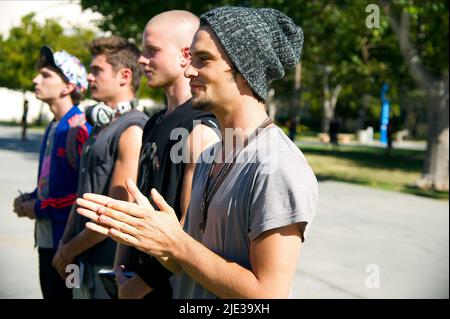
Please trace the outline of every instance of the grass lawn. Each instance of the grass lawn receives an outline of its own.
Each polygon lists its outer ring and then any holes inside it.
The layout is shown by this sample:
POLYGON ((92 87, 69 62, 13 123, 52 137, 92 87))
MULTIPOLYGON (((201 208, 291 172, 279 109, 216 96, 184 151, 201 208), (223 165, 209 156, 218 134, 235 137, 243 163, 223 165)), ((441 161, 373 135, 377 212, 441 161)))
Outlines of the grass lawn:
POLYGON ((416 181, 420 178, 425 155, 424 151, 393 149, 389 157, 385 149, 373 147, 355 146, 340 146, 339 150, 333 149, 328 145, 301 145, 300 147, 307 158, 316 175, 319 180, 333 180, 354 183, 389 190, 397 191, 439 199, 448 200, 448 192, 441 192, 421 190, 413 186, 416 181))

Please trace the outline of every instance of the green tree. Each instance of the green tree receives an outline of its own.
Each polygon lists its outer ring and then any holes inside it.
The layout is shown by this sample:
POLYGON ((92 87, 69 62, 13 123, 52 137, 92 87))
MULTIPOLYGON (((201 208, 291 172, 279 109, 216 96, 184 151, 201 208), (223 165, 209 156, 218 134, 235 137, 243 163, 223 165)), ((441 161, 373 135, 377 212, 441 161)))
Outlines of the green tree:
POLYGON ((422 177, 416 184, 422 188, 432 188, 445 191, 449 191, 449 88, 448 53, 448 1, 427 2, 408 0, 399 0, 397 1, 379 1, 388 19, 390 27, 394 31, 400 51, 409 72, 417 87, 425 93, 428 125, 427 152, 422 177))
MULTIPOLYGON (((49 45, 56 51, 63 49, 77 56, 85 65, 88 63, 90 56, 86 46, 94 37, 94 33, 89 30, 76 28, 65 31, 55 19, 49 19, 42 25, 38 24, 34 18, 34 12, 22 17, 20 25, 11 29, 7 38, 0 34, 0 87, 4 87, 22 92, 24 100, 23 121, 23 139, 25 139, 26 133, 27 101, 24 93, 33 89, 33 85, 32 81, 37 73, 35 66, 39 58, 41 45, 49 45)), ((40 125, 41 121, 40 115, 37 120, 37 124, 40 125)))
POLYGON ((38 60, 41 46, 46 44, 51 46, 55 50, 65 50, 77 56, 86 66, 89 62, 90 56, 86 45, 94 38, 94 33, 89 30, 76 28, 72 30, 70 34, 66 33, 56 20, 49 19, 42 25, 36 22, 32 13, 23 17, 20 25, 11 29, 7 38, 0 34, 0 86, 24 92, 33 89, 32 79, 37 73, 35 66, 38 60))
MULTIPOLYGON (((305 32, 305 45, 302 61, 301 87, 295 80, 294 71, 289 73, 285 78, 272 84, 276 92, 275 99, 286 105, 286 115, 300 112, 300 99, 303 110, 307 108, 310 115, 310 122, 324 130, 336 112, 354 117, 369 117, 377 127, 380 110, 380 89, 383 83, 388 83, 391 88, 389 97, 396 115, 407 108, 408 99, 418 97, 417 88, 424 93, 428 115, 428 148, 422 180, 417 184, 422 187, 448 190, 448 2, 444 0, 430 2, 411 0, 378 1, 383 10, 378 27, 370 28, 365 24, 369 13, 365 10, 372 2, 361 0, 308 1, 298 0, 245 0, 179 1, 175 0, 159 1, 137 0, 129 3, 110 0, 81 0, 82 8, 90 8, 101 13, 106 17, 100 27, 140 41, 141 31, 151 17, 163 11, 174 9, 185 9, 199 15, 212 8, 223 5, 233 5, 276 8, 288 14, 305 32)), ((364 126, 363 119, 359 126, 364 126)))
MULTIPOLYGON (((362 96, 361 92, 378 95, 378 91, 381 86, 382 78, 376 76, 378 64, 369 62, 363 63, 361 44, 365 38, 367 44, 371 34, 364 25, 365 17, 365 2, 345 0, 325 2, 293 0, 288 1, 280 0, 243 0, 183 1, 171 0, 162 2, 158 1, 137 0, 130 3, 119 2, 110 0, 81 0, 82 8, 90 8, 103 14, 105 18, 99 26, 106 31, 112 31, 123 36, 133 38, 139 43, 145 23, 153 16, 164 11, 174 9, 185 9, 199 15, 212 8, 223 5, 231 5, 259 7, 270 7, 278 9, 288 14, 299 25, 305 30, 305 46, 302 62, 303 66, 301 77, 305 84, 295 83, 295 71, 290 72, 284 79, 273 84, 276 93, 275 98, 289 116, 300 112, 300 105, 301 93, 305 90, 310 92, 302 104, 311 106, 314 117, 325 115, 321 122, 324 129, 333 116, 335 107, 338 103, 341 92, 348 97, 354 96, 362 96), (324 72, 328 69, 332 69, 331 73, 324 72), (326 84, 330 87, 327 91, 326 84), (369 77, 373 73, 375 77, 369 77)), ((348 103, 340 103, 340 108, 346 110, 348 103)))

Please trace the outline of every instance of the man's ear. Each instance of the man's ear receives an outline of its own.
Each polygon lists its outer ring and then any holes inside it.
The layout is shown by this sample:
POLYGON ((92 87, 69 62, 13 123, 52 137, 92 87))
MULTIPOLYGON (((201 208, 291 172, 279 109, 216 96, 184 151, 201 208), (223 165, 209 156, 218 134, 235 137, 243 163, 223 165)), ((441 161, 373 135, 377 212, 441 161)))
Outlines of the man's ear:
POLYGON ((191 59, 190 50, 188 47, 183 47, 181 53, 181 59, 180 63, 183 68, 190 64, 191 63, 191 59))
POLYGON ((132 82, 132 71, 128 68, 122 68, 120 71, 120 85, 122 86, 132 82))
POLYGON ((65 85, 61 92, 61 95, 65 96, 69 95, 76 90, 76 89, 75 85, 69 82, 67 83, 65 83, 65 85))

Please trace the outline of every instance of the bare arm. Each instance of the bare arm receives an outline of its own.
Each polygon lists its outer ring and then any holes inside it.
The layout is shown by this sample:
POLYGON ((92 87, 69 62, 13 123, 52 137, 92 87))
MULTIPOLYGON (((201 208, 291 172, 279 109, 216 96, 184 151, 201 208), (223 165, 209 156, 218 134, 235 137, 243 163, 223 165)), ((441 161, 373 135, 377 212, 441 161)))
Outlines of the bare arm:
POLYGON ((71 211, 69 215, 68 219, 63 235, 61 239, 61 244, 65 244, 65 243, 69 242, 72 237, 74 225, 74 215, 77 214, 76 211, 76 203, 74 203, 71 211))
POLYGON ((120 272, 116 270, 117 276, 116 274, 116 279, 118 283, 119 291, 118 290, 119 299, 140 299, 142 298, 153 290, 142 280, 140 276, 136 275, 130 279, 126 279, 120 272))
MULTIPOLYGON (((184 147, 188 156, 187 164, 184 173, 180 202, 181 212, 180 224, 183 225, 185 220, 191 196, 192 180, 195 168, 195 165, 202 152, 207 148, 219 141, 217 134, 208 126, 201 124, 194 127, 187 139, 184 147)), ((139 276, 135 276, 126 282, 120 289, 120 295, 124 298, 141 298, 153 290, 139 276)), ((173 273, 179 272, 181 268, 179 266, 175 261, 167 258, 157 258, 163 266, 173 273)), ((125 255, 128 247, 118 243, 118 252, 115 265, 121 265, 125 259, 124 256, 125 255)), ((141 200, 147 205, 146 201, 143 199, 141 200)), ((137 196, 136 192, 132 193, 137 196)))
MULTIPOLYGON (((128 193, 125 186, 125 180, 129 177, 136 181, 138 165, 142 136, 142 129, 137 126, 132 126, 123 132, 120 138, 118 148, 118 156, 114 166, 108 195, 113 198, 126 201, 130 200, 128 193)), ((107 237, 85 228, 82 232, 75 237, 71 242, 71 249, 78 255, 86 251, 106 239, 107 237)))
MULTIPOLYGON (((123 132, 120 138, 118 148, 118 156, 112 174, 111 182, 108 195, 113 198, 128 201, 129 196, 126 190, 125 181, 129 177, 136 181, 138 164, 142 135, 142 129, 137 126, 132 126, 123 132)), ((55 266, 62 275, 65 271, 65 263, 71 263, 78 256, 93 247, 107 238, 103 235, 86 228, 68 242, 66 238, 70 235, 71 228, 73 227, 73 218, 72 214, 77 212, 72 212, 65 232, 63 244, 60 249, 59 253, 54 261, 55 266), (62 260, 58 260, 58 255, 62 260)))
POLYGON ((300 232, 298 223, 265 232, 250 243, 250 253, 251 269, 247 269, 234 262, 230 262, 219 256, 186 234, 184 234, 179 246, 175 249, 173 257, 192 278, 214 294, 222 298, 287 298, 289 294, 298 259, 300 247, 300 232))
POLYGON ((138 275, 128 279, 122 273, 122 269, 127 270, 131 247, 120 243, 118 243, 117 246, 114 267, 116 274, 116 279, 118 286, 118 295, 119 299, 140 299, 152 291, 153 289, 146 284, 144 280, 138 275))
POLYGON ((160 211, 125 202, 113 201, 94 194, 85 194, 84 199, 77 200, 82 207, 78 212, 95 221, 103 223, 107 227, 88 222, 87 227, 111 237, 115 240, 129 244, 153 256, 168 257, 176 261, 180 267, 205 288, 221 298, 284 298, 288 297, 299 254, 302 232, 306 223, 298 223, 267 231, 251 242, 249 252, 251 268, 247 269, 236 263, 225 259, 210 250, 195 240, 183 231, 173 210, 153 188, 152 197, 160 211))
POLYGON ((132 126, 123 132, 119 141, 118 156, 113 173, 109 190, 109 197, 126 201, 132 200, 126 189, 125 183, 128 177, 129 178, 136 182, 138 169, 139 157, 141 147, 142 133, 143 133, 142 129, 137 126, 132 126))
POLYGON ((128 263, 130 256, 130 251, 131 247, 118 243, 116 247, 116 251, 114 263, 114 268, 121 266, 128 267, 128 263))
POLYGON ((214 130, 207 126, 200 123, 199 125, 195 126, 189 135, 185 145, 189 159, 184 172, 182 189, 180 202, 181 210, 182 210, 180 222, 183 226, 185 220, 190 201, 192 186, 192 181, 195 169, 195 166, 202 152, 214 144, 220 141, 214 130))
MULTIPOLYGON (((207 126, 202 124, 195 126, 189 135, 185 145, 189 159, 184 172, 182 191, 180 202, 182 213, 180 223, 183 227, 190 201, 192 186, 192 182, 196 164, 202 152, 214 144, 220 141, 220 140, 214 130, 207 126)), ((170 271, 177 274, 181 269, 175 260, 171 260, 168 258, 157 258, 163 266, 164 266, 170 271)))

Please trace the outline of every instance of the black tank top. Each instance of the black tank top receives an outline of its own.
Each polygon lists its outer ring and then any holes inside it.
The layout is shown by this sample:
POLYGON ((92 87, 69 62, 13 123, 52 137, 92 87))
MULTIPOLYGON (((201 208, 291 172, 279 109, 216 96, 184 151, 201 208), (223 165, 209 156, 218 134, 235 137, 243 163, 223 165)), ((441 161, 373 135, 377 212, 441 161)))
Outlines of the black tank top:
MULTIPOLYGON (((179 220, 181 216, 181 208, 180 201, 185 169, 187 164, 182 162, 176 163, 169 157, 174 147, 181 151, 179 146, 184 144, 185 140, 196 124, 201 124, 219 130, 219 126, 217 120, 213 114, 193 109, 190 99, 165 117, 166 109, 153 115, 144 128, 138 178, 138 186, 141 192, 150 199, 150 191, 153 187, 164 197, 166 201, 174 210, 179 220), (174 134, 171 140, 171 133, 176 129, 180 132, 185 131, 184 135, 174 134)), ((151 287, 156 289, 145 297, 149 299, 171 298, 171 290, 169 279, 171 273, 152 257, 131 247, 129 270, 134 271, 151 287)), ((156 205, 151 201, 152 205, 157 209, 156 205)))
POLYGON ((214 129, 218 129, 218 124, 214 114, 192 109, 192 104, 189 100, 164 117, 166 110, 157 113, 149 120, 144 128, 137 185, 143 194, 150 198, 150 191, 153 187, 164 197, 166 201, 174 210, 180 219, 181 213, 180 200, 181 196, 182 182, 186 165, 179 157, 181 154, 181 145, 184 145, 186 138, 196 124, 203 124, 214 129), (177 153, 177 158, 180 162, 174 162, 171 157, 171 152, 177 153))
MULTIPOLYGON (((148 120, 147 115, 137 110, 133 110, 122 115, 106 127, 94 126, 91 134, 84 146, 80 166, 78 189, 78 198, 85 193, 92 193, 108 195, 111 179, 118 153, 118 144, 122 133, 128 128, 132 126, 136 126, 143 128, 148 120)), ((86 262, 101 266, 112 265, 114 260, 116 244, 112 239, 108 238, 90 249, 79 257, 86 262)), ((74 232, 73 236, 75 236, 83 230, 88 219, 76 213, 74 216, 74 232)))

